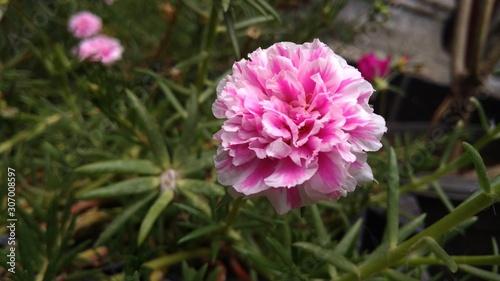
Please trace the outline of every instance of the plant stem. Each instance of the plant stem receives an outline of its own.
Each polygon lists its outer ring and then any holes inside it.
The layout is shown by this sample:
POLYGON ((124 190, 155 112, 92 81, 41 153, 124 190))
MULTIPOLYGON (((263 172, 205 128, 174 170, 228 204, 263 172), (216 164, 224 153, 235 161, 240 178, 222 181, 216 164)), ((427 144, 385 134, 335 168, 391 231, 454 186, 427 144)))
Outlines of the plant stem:
POLYGON ((412 252, 426 245, 422 239, 426 237, 436 238, 444 234, 457 225, 473 216, 480 211, 493 204, 500 201, 500 184, 493 188, 492 193, 488 194, 481 192, 467 201, 458 206, 455 210, 421 232, 382 255, 378 259, 369 261, 369 263, 360 265, 357 274, 349 273, 341 277, 338 281, 342 281, 363 280, 372 275, 382 271, 391 266, 400 262, 412 252))

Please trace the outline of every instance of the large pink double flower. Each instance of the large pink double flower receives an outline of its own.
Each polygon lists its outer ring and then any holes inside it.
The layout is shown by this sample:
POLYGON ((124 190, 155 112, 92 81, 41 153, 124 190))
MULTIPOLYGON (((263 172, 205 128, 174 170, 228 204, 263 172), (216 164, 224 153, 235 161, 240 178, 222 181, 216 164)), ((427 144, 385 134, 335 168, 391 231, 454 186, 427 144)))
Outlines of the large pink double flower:
POLYGON ((354 190, 357 184, 373 180, 372 170, 366 162, 366 151, 375 151, 381 148, 380 138, 386 130, 384 118, 374 113, 367 101, 374 91, 370 83, 363 79, 359 71, 348 65, 344 59, 336 54, 328 47, 317 39, 310 43, 299 45, 288 42, 278 43, 264 50, 259 49, 249 55, 250 60, 242 60, 233 64, 233 73, 221 81, 217 89, 217 98, 212 107, 214 115, 221 119, 226 119, 221 129, 213 137, 221 143, 214 158, 219 183, 230 187, 229 191, 234 196, 266 196, 280 215, 291 209, 312 204, 320 200, 334 201, 354 190))

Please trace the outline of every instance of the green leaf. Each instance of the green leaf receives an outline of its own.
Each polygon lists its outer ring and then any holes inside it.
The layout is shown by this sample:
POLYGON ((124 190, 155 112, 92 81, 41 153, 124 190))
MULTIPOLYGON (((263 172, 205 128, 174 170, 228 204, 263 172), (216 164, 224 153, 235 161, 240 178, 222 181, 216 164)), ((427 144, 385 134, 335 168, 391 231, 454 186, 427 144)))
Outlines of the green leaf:
POLYGON ((238 40, 236 35, 235 26, 233 19, 233 13, 232 9, 228 11, 227 12, 227 8, 224 13, 224 18, 228 34, 231 41, 236 60, 239 60, 241 56, 240 55, 240 50, 238 40))
POLYGON ((401 242, 403 241, 411 235, 419 226, 423 225, 424 221, 426 217, 426 214, 423 214, 415 218, 408 223, 403 226, 399 229, 398 237, 398 241, 401 242))
POLYGON ((356 222, 347 232, 340 241, 335 247, 334 249, 334 253, 339 255, 346 256, 349 250, 350 249, 354 246, 357 241, 361 228, 362 224, 362 220, 361 218, 356 221, 356 222))
POLYGON ((207 223, 211 221, 209 217, 201 211, 200 210, 190 206, 184 204, 178 203, 174 203, 176 207, 177 207, 182 210, 199 219, 207 223))
POLYGON ((207 270, 208 265, 206 262, 202 267, 202 268, 198 270, 198 271, 195 275, 192 280, 195 281, 203 281, 203 277, 204 277, 207 270))
POLYGON ((88 173, 86 174, 95 173, 131 173, 144 174, 157 175, 161 173, 161 169, 156 166, 148 160, 112 160, 108 161, 103 161, 81 166, 74 170, 78 173, 88 173))
POLYGON ((177 189, 187 200, 191 205, 200 210, 209 218, 213 217, 212 216, 210 205, 208 203, 205 197, 201 196, 196 192, 193 192, 187 189, 183 188, 179 189, 177 189))
POLYGON ((184 146, 189 147, 193 143, 196 138, 196 132, 198 117, 198 104, 197 97, 198 93, 196 87, 192 86, 191 88, 191 93, 187 108, 188 108, 187 116, 183 125, 184 130, 183 130, 181 138, 181 142, 184 146))
POLYGON ((488 124, 486 115, 484 110, 481 104, 477 98, 475 97, 471 97, 470 100, 475 106, 477 109, 481 124, 485 132, 489 132, 491 129, 490 125, 488 124))
POLYGON ((472 275, 480 278, 483 280, 496 281, 500 280, 500 274, 499 274, 482 269, 467 265, 460 265, 459 268, 464 271, 472 275))
POLYGON ((62 116, 58 114, 53 115, 48 117, 43 120, 37 124, 31 129, 23 130, 10 139, 0 143, 0 154, 10 149, 20 142, 33 138, 41 134, 52 126, 56 124, 62 120, 62 116))
POLYGON ((267 256, 260 253, 252 252, 247 249, 242 248, 235 245, 234 249, 238 251, 240 255, 244 257, 252 262, 254 267, 258 268, 259 270, 268 269, 272 269, 270 270, 281 272, 283 269, 283 267, 279 265, 267 258, 267 256))
POLYGON ((246 0, 245 2, 252 6, 253 7, 261 13, 262 15, 267 16, 271 16, 280 23, 281 23, 281 19, 277 11, 270 5, 266 1, 262 0, 246 0))
POLYGON ((230 8, 229 7, 231 0, 221 0, 222 5, 224 13, 225 12, 228 12, 226 11, 230 8))
POLYGON ((471 145, 463 141, 463 145, 465 150, 468 154, 474 164, 479 184, 485 193, 489 194, 492 192, 489 179, 488 177, 486 168, 481 156, 480 155, 478 151, 471 145))
MULTIPOLYGON (((498 256, 499 256, 499 249, 497 241, 495 237, 492 237, 492 243, 493 255, 498 256)), ((494 265, 492 268, 492 272, 497 273, 498 273, 498 269, 499 267, 498 265, 494 265)))
POLYGON ((217 266, 207 277, 206 281, 217 281, 221 272, 223 268, 221 266, 217 266))
POLYGON ((210 262, 214 263, 215 262, 217 257, 219 253, 220 247, 220 240, 217 236, 216 238, 212 240, 210 246, 210 262))
POLYGON ((433 238, 429 237, 424 237, 423 240, 427 245, 430 250, 435 254, 437 258, 441 259, 450 270, 450 271, 454 273, 456 272, 458 268, 456 263, 444 250, 433 238))
POLYGON ((150 208, 147 213, 142 222, 140 227, 138 239, 138 247, 142 244, 151 230, 154 223, 163 211, 169 204, 172 200, 174 196, 173 190, 167 190, 161 194, 150 208))
POLYGON ((130 220, 133 215, 134 215, 155 197, 157 194, 156 192, 152 192, 152 193, 138 201, 129 206, 118 214, 113 222, 107 227, 105 231, 102 232, 95 244, 95 248, 101 246, 105 243, 115 234, 116 234, 125 223, 130 220))
POLYGON ((210 197, 217 197, 225 195, 225 189, 221 185, 201 180, 191 179, 182 179, 177 181, 177 187, 180 189, 187 189, 192 192, 196 192, 210 197))
POLYGON ((388 268, 388 269, 385 270, 386 275, 391 278, 390 279, 390 280, 407 281, 418 281, 421 279, 416 279, 409 276, 408 277, 408 273, 403 273, 393 269, 388 268))
POLYGON ((209 168, 213 168, 214 162, 213 158, 217 150, 211 149, 203 152, 199 156, 192 154, 188 154, 186 158, 179 159, 175 156, 176 161, 179 161, 178 165, 181 175, 188 175, 192 173, 202 171, 209 168))
POLYGON ((183 280, 189 281, 193 281, 193 279, 196 273, 196 270, 193 268, 189 267, 186 261, 183 261, 182 264, 182 274, 183 280))
POLYGON ((130 90, 126 89, 125 92, 131 103, 132 107, 139 117, 140 125, 148 137, 150 146, 153 153, 163 168, 166 169, 170 166, 170 159, 165 142, 164 141, 162 133, 157 123, 151 115, 150 115, 145 107, 139 100, 130 90))
POLYGON ((160 181, 159 177, 155 176, 156 177, 142 177, 130 179, 86 192, 77 196, 77 199, 83 199, 106 198, 111 198, 130 195, 138 194, 143 193, 154 190, 156 188, 160 185, 160 181))
POLYGON ((291 255, 290 249, 286 249, 282 246, 280 242, 279 242, 275 239, 271 237, 267 237, 266 240, 268 242, 271 247, 272 252, 277 254, 279 256, 286 266, 291 267, 293 266, 293 261, 291 255))
POLYGON ((449 161, 451 154, 455 148, 455 145, 462 133, 464 125, 463 121, 459 121, 456 126, 449 139, 442 155, 440 163, 440 167, 444 167, 449 161))
MULTIPOLYGON (((192 56, 187 59, 176 64, 171 68, 174 69, 181 69, 186 68, 199 63, 205 59, 207 58, 208 54, 205 52, 199 52, 201 53, 192 56)), ((162 79, 162 82, 166 82, 164 83, 175 91, 180 90, 175 87, 179 85, 177 85, 173 83, 174 82, 168 83, 170 81, 166 79, 162 79), (173 86, 171 85, 176 85, 176 86, 171 87, 173 86)), ((189 94, 190 92, 188 89, 183 87, 181 90, 183 94, 189 94)), ((152 76, 157 79, 161 79, 161 77, 156 75, 152 76)))
POLYGON ((180 244, 198 238, 202 236, 210 234, 220 230, 225 226, 222 224, 213 224, 207 226, 198 228, 184 236, 176 243, 180 244))
POLYGON ((313 256, 320 261, 324 261, 335 266, 336 267, 347 272, 356 274, 358 273, 358 269, 356 265, 342 255, 339 255, 330 250, 326 250, 322 247, 311 243, 305 242, 298 242, 293 244, 293 245, 306 251, 315 255, 313 256))
POLYGON ((388 188, 387 193, 387 221, 385 230, 384 235, 384 241, 388 243, 390 249, 396 247, 398 240, 399 216, 399 178, 398 167, 395 150, 391 147, 389 150, 389 171, 387 177, 387 184, 388 188))
MULTIPOLYGON (((190 90, 168 79, 164 79, 163 77, 159 75, 155 72, 148 69, 140 68, 136 68, 135 71, 152 76, 154 78, 158 81, 159 80, 164 83, 171 89, 178 93, 185 95, 190 95, 190 90)), ((191 58, 185 61, 180 62, 173 67, 171 68, 181 68, 189 66, 193 63, 193 64, 198 62, 206 58, 207 54, 202 52, 202 53, 191 58), (194 60, 192 63, 187 61, 191 61, 189 60, 194 60)))
POLYGON ((312 216, 312 220, 315 230, 317 234, 320 245, 326 245, 329 241, 330 243, 330 236, 329 236, 325 226, 322 219, 317 205, 315 204, 309 207, 312 216))
POLYGON ((436 181, 432 183, 432 184, 438 196, 442 202, 449 212, 452 212, 455 208, 453 204, 446 193, 445 193, 441 187, 441 185, 436 181))
POLYGON ((187 112, 178 100, 173 92, 170 88, 163 80, 158 77, 155 76, 157 82, 160 88, 165 96, 176 110, 183 118, 187 118, 188 117, 188 113, 187 112))

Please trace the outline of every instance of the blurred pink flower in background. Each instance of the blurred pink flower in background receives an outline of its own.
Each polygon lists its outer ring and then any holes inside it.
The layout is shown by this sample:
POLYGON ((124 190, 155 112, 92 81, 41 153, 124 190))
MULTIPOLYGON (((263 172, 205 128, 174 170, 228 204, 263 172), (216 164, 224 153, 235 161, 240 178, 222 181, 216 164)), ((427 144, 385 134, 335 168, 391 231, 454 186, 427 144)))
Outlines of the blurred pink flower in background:
POLYGON ((96 36, 82 40, 79 44, 74 51, 77 56, 82 60, 87 59, 103 63, 105 65, 109 65, 122 58, 123 48, 117 39, 103 35, 96 35, 96 36))
POLYGON ((266 196, 279 214, 286 213, 291 209, 312 204, 320 200, 336 201, 340 197, 355 189, 356 185, 374 180, 371 169, 366 162, 367 156, 366 151, 375 151, 381 148, 380 139, 386 130, 385 121, 382 117, 373 113, 368 101, 374 90, 371 84, 364 79, 356 68, 349 66, 343 58, 337 55, 327 46, 316 39, 311 43, 300 45, 288 42, 278 43, 264 50, 259 49, 249 55, 250 60, 243 59, 233 65, 233 73, 221 81, 217 89, 217 98, 212 107, 215 117, 225 120, 220 131, 213 138, 221 142, 214 160, 219 183, 229 186, 229 191, 234 197, 243 196, 247 197, 266 196))
POLYGON ((85 11, 83 11, 73 15, 69 20, 68 25, 68 30, 73 33, 74 36, 78 38, 87 38, 94 35, 98 34, 101 30, 102 26, 102 22, 101 18, 97 16, 92 13, 85 11))
POLYGON ((390 63, 392 57, 388 56, 384 59, 378 59, 374 53, 370 53, 361 57, 357 64, 357 67, 361 73, 364 78, 372 83, 376 78, 384 78, 388 77, 391 73, 390 63))

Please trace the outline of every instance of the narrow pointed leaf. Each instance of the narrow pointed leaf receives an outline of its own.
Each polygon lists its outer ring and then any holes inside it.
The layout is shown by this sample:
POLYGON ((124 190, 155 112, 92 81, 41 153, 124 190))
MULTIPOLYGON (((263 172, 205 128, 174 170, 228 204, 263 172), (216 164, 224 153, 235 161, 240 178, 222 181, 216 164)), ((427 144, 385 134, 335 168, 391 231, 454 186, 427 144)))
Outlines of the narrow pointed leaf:
POLYGON ((413 233, 414 233, 416 229, 420 226, 422 226, 426 217, 426 214, 422 214, 408 223, 403 226, 399 229, 398 237, 398 241, 401 242, 405 240, 407 238, 413 233))
POLYGON ((206 262, 202 267, 202 268, 198 270, 198 271, 193 278, 192 281, 203 281, 203 277, 204 277, 207 270, 208 265, 206 262))
POLYGON ((227 8, 224 13, 224 18, 228 34, 231 41, 236 60, 240 60, 240 51, 239 44, 237 39, 233 17, 232 9, 228 11, 227 12, 227 8))
POLYGON ((160 173, 161 169, 156 166, 148 160, 112 160, 106 161, 98 162, 78 167, 74 172, 90 174, 95 173, 132 173, 143 174, 156 175, 160 173))
POLYGON ((221 266, 217 266, 207 277, 206 281, 217 281, 222 270, 222 268, 221 266))
POLYGON ((424 237, 423 240, 427 245, 430 250, 435 254, 437 258, 441 259, 450 270, 452 273, 456 272, 458 268, 456 263, 444 250, 433 238, 429 237, 424 237))
POLYGON ((318 206, 315 204, 309 207, 312 217, 312 221, 317 234, 320 245, 326 245, 329 241, 330 243, 330 238, 324 224, 319 211, 318 206))
POLYGON ((298 242, 293 245, 304 250, 307 252, 314 254, 314 257, 321 261, 324 261, 335 266, 336 267, 347 272, 356 274, 358 273, 358 269, 356 265, 342 255, 339 255, 330 250, 325 250, 323 247, 306 242, 298 242))
POLYGON ((206 196, 213 197, 219 197, 225 195, 225 191, 223 187, 218 184, 201 180, 189 179, 182 179, 177 181, 177 187, 180 189, 187 189, 193 192, 197 192, 206 196))
POLYGON ((270 270, 281 272, 283 269, 283 267, 277 264, 266 257, 266 256, 259 253, 252 252, 247 249, 244 249, 237 246, 235 246, 235 250, 237 250, 240 254, 240 255, 244 257, 252 262, 254 266, 260 270, 265 269, 272 269, 270 270))
POLYGON ((203 212, 206 217, 211 218, 212 214, 210 206, 207 201, 205 197, 201 196, 197 193, 196 193, 184 188, 185 189, 178 189, 178 190, 187 200, 190 204, 199 210, 203 212))
POLYGON ((156 80, 160 88, 165 96, 176 110, 183 118, 187 118, 188 117, 188 113, 187 112, 178 100, 174 93, 166 83, 158 77, 156 80))
POLYGON ((455 145, 457 141, 462 134, 463 129, 464 125, 463 121, 459 121, 456 126, 449 139, 442 155, 440 163, 440 167, 442 167, 446 165, 449 161, 451 154, 455 148, 455 145))
POLYGON ((138 194, 143 193, 154 190, 160 185, 160 181, 159 177, 138 177, 140 178, 135 178, 116 183, 111 185, 95 189, 84 193, 77 196, 77 199, 110 198, 138 194))
POLYGON ((491 129, 487 121, 487 118, 484 110, 481 104, 477 98, 475 97, 471 97, 470 100, 475 106, 477 109, 481 124, 483 128, 486 132, 489 132, 491 129))
POLYGON ((182 261, 182 274, 183 280, 189 281, 193 281, 194 275, 196 274, 196 270, 193 268, 189 267, 189 266, 186 261, 182 261))
POLYGON ((491 188, 490 183, 485 165, 478 151, 471 145, 463 141, 463 145, 465 150, 468 154, 472 161, 475 167, 477 177, 480 185, 484 192, 488 194, 491 193, 491 188))
POLYGON ((291 252, 288 251, 281 245, 282 244, 275 239, 267 236, 266 240, 269 244, 271 247, 272 252, 277 254, 285 264, 285 265, 289 267, 293 266, 293 261, 291 256, 291 252))
POLYGON ((62 120, 62 116, 58 114, 53 115, 48 117, 37 124, 31 129, 21 131, 13 137, 1 143, 0 144, 0 154, 10 149, 19 143, 23 141, 28 139, 33 138, 41 134, 52 126, 62 120))
POLYGON ((191 240, 207 235, 220 230, 224 227, 223 224, 214 224, 196 229, 183 237, 176 243, 181 244, 190 240, 191 240))
POLYGON ((186 212, 190 215, 202 220, 206 222, 210 222, 210 218, 205 214, 199 210, 193 207, 183 204, 179 203, 175 203, 175 206, 182 210, 186 212))
POLYGON ((172 265, 191 259, 196 258, 206 257, 209 253, 209 249, 203 248, 199 248, 195 250, 177 252, 166 255, 161 256, 149 261, 145 262, 142 266, 150 268, 154 270, 157 269, 161 269, 169 267, 172 265))
MULTIPOLYGON (((157 73, 148 69, 142 68, 136 68, 135 71, 152 76, 156 81, 160 80, 164 83, 171 89, 178 93, 185 95, 189 95, 190 94, 190 90, 168 79, 165 79, 157 73)), ((192 65, 186 61, 192 60, 196 60, 196 62, 205 58, 206 58, 207 55, 202 52, 202 53, 191 58, 185 61, 182 61, 178 64, 171 68, 181 68, 192 65)))
MULTIPOLYGON (((492 243, 493 255, 498 256, 499 256, 499 249, 496 237, 492 237, 492 243)), ((492 272, 497 273, 498 273, 498 268, 499 268, 498 264, 492 267, 492 272)))
MULTIPOLYGON (((184 146, 188 147, 195 141, 196 137, 196 132, 198 117, 198 104, 197 97, 198 93, 196 88, 193 86, 189 89, 191 89, 191 95, 187 106, 188 110, 187 115, 185 121, 183 125, 184 130, 183 130, 181 138, 181 142, 184 146)), ((180 159, 175 159, 178 160, 180 159)))
POLYGON ((139 246, 142 244, 149 233, 154 223, 163 211, 169 204, 172 200, 174 196, 173 190, 167 190, 161 194, 153 204, 148 211, 141 224, 139 232, 138 241, 139 246))
POLYGON ((399 176, 396 155, 394 149, 391 147, 389 151, 389 171, 387 177, 387 184, 388 188, 387 193, 387 222, 384 234, 384 239, 388 244, 390 249, 396 247, 398 238, 399 216, 399 176))
POLYGON ((446 193, 443 190, 438 182, 433 182, 432 185, 438 196, 442 202, 449 212, 452 212, 455 208, 453 204, 446 193))
POLYGON ((220 245, 220 240, 217 236, 215 240, 214 238, 211 242, 210 255, 210 260, 213 264, 215 262, 217 257, 219 253, 220 245))
POLYGON ((358 219, 356 222, 348 231, 343 237, 334 249, 334 253, 338 254, 339 255, 345 256, 357 241, 361 229, 362 223, 362 219, 358 219))
POLYGON ((125 92, 130 101, 132 107, 137 114, 139 118, 141 129, 143 129, 146 134, 148 138, 151 149, 153 153, 164 169, 169 168, 170 160, 165 142, 163 136, 157 123, 151 115, 150 115, 145 107, 139 100, 134 93, 127 89, 126 88, 125 92))
MULTIPOLYGON (((278 13, 267 1, 261 0, 253 0, 254 1, 266 11, 266 15, 270 15, 274 18, 280 23, 281 23, 281 19, 278 13)), ((251 2, 253 1, 251 0, 247 2, 251 2)))
POLYGON ((421 279, 416 279, 412 277, 408 276, 408 274, 407 273, 403 273, 393 269, 392 269, 389 268, 385 270, 386 275, 391 278, 390 279, 390 280, 407 281, 418 281, 421 279))
POLYGON ((226 12, 229 8, 229 7, 231 0, 221 0, 222 4, 223 11, 226 12))
POLYGON ((108 241, 113 235, 117 233, 124 224, 135 214, 154 198, 157 194, 156 192, 152 192, 152 193, 138 201, 129 206, 117 215, 115 220, 107 227, 105 231, 101 233, 101 234, 96 242, 95 247, 99 247, 108 241))

